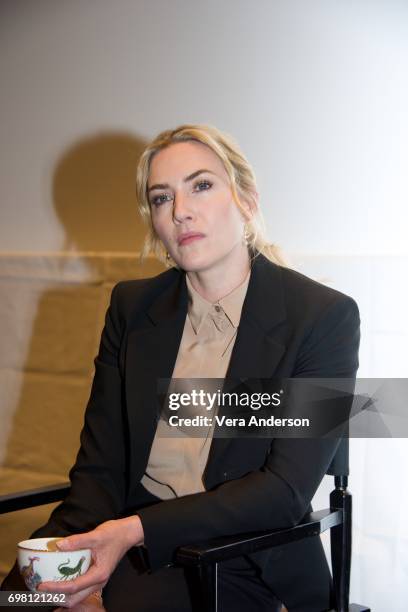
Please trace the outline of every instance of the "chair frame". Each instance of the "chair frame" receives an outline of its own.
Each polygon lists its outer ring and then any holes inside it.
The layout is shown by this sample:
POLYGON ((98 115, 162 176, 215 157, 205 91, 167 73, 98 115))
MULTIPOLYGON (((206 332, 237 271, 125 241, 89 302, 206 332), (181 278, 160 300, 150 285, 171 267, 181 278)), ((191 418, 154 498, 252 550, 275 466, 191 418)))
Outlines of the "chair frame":
MULTIPOLYGON (((217 588, 218 564, 224 561, 309 537, 316 537, 330 528, 331 544, 331 556, 334 592, 336 604, 334 612, 370 612, 370 608, 356 604, 349 604, 350 571, 351 567, 352 498, 347 488, 349 478, 344 475, 335 475, 335 488, 330 495, 330 509, 308 513, 297 526, 284 529, 277 529, 265 532, 253 532, 218 538, 178 548, 175 554, 175 564, 184 567, 192 588, 194 612, 218 612, 217 597, 217 588)), ((70 489, 70 482, 22 491, 0 496, 0 514, 51 503, 64 500, 70 489)))
POLYGON ((176 553, 176 563, 189 569, 197 597, 197 601, 192 603, 194 612, 217 612, 217 585, 218 563, 241 556, 306 538, 318 536, 330 528, 331 544, 331 553, 334 593, 336 603, 335 612, 370 612, 370 608, 356 604, 349 604, 349 598, 351 559, 352 497, 347 488, 348 477, 335 475, 335 488, 330 495, 330 508, 306 514, 300 523, 293 527, 212 539, 205 542, 179 548, 176 553))

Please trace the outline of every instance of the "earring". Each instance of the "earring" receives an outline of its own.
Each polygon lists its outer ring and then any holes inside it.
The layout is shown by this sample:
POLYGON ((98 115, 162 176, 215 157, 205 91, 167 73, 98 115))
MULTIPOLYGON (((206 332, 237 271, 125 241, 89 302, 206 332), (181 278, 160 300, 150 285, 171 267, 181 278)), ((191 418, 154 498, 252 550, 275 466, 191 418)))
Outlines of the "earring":
POLYGON ((243 242, 244 245, 248 247, 250 243, 250 233, 247 228, 247 225, 244 225, 243 242))

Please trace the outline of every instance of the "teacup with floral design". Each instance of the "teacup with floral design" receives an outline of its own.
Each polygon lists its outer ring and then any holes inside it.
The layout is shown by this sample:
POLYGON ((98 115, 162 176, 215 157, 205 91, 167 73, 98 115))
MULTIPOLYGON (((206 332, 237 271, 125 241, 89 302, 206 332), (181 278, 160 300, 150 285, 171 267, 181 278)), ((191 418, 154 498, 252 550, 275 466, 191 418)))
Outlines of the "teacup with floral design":
POLYGON ((73 580, 87 571, 91 563, 91 549, 84 549, 66 552, 59 551, 56 545, 57 541, 62 538, 54 537, 48 537, 44 538, 38 538, 21 541, 18 545, 18 563, 20 572, 28 589, 35 592, 40 582, 73 580))

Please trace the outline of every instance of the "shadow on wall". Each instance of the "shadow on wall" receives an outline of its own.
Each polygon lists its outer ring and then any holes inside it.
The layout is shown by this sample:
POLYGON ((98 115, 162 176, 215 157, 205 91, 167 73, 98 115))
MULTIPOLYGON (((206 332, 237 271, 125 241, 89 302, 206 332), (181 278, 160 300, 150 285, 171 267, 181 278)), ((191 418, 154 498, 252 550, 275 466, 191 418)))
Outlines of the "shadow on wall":
POLYGON ((139 250, 143 242, 144 228, 137 210, 135 192, 135 179, 137 162, 146 144, 145 142, 125 133, 104 133, 81 141, 72 147, 65 153, 56 166, 52 187, 54 204, 57 215, 65 231, 65 250, 90 251, 114 251, 128 252, 139 250))
MULTIPOLYGON (((7 274, 0 274, 0 291, 9 307, 0 321, 3 343, 0 368, 10 393, 8 402, 2 410, 5 437, 2 443, 0 475, 0 494, 65 481, 79 446, 79 436, 93 372, 93 362, 97 349, 112 286, 120 279, 152 276, 163 270, 163 266, 152 259, 141 266, 136 252, 140 249, 145 230, 137 211, 135 192, 135 175, 137 162, 145 143, 133 136, 121 133, 106 133, 84 139, 70 148, 57 163, 52 182, 52 192, 56 213, 65 231, 64 252, 33 256, 18 255, 2 263, 7 274)), ((0 575, 8 571, 14 561, 16 544, 47 520, 53 505, 0 516, 1 550, 0 575)))

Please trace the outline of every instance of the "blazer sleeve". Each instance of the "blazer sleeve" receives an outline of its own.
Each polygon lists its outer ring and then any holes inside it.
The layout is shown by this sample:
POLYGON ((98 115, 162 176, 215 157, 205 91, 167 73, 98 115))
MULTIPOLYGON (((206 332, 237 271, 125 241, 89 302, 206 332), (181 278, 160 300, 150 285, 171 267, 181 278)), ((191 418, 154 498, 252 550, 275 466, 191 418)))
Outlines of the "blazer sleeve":
MULTIPOLYGON (((338 447, 339 439, 278 438, 272 441, 270 452, 264 465, 241 478, 224 483, 213 490, 164 501, 138 511, 143 526, 150 564, 153 571, 172 562, 175 550, 180 546, 211 537, 294 526, 302 519, 338 447)), ((342 295, 329 304, 317 320, 308 336, 304 339, 298 354, 293 377, 342 377, 354 379, 358 368, 358 353, 360 337, 360 320, 357 304, 352 298, 342 295)))

